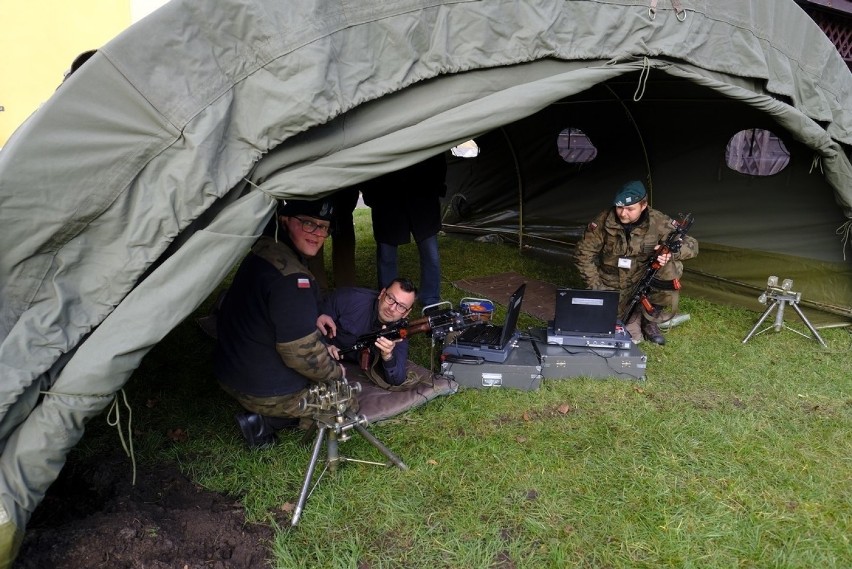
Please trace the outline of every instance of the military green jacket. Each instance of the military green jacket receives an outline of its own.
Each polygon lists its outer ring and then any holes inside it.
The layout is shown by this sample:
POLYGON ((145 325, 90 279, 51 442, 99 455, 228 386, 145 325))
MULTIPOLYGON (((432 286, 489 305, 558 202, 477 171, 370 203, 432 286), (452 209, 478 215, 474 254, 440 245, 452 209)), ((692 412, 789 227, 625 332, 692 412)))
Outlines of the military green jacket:
MULTIPOLYGON (((609 289, 621 291, 621 310, 625 308, 634 287, 642 277, 655 247, 673 231, 672 219, 663 213, 649 207, 638 224, 633 227, 629 236, 615 214, 614 207, 602 212, 589 224, 575 250, 575 262, 587 288, 597 290, 609 289)), ((683 271, 682 261, 695 257, 698 253, 698 243, 692 236, 685 236, 680 251, 673 256, 673 260, 660 269, 655 277, 665 282, 681 278, 683 271)), ((650 299, 654 304, 668 305, 672 303, 672 290, 652 291, 650 299)))

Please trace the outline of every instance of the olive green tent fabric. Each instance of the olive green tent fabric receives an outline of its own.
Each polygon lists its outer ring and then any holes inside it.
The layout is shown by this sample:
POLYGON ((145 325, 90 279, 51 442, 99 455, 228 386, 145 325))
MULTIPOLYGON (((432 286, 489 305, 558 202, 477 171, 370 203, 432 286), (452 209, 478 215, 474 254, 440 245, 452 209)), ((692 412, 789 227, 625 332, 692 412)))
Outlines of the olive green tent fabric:
POLYGON ((823 178, 844 215, 852 213, 852 174, 847 153, 852 137, 849 74, 830 42, 791 0, 681 0, 682 11, 662 0, 653 16, 644 0, 385 0, 276 0, 173 1, 100 48, 12 137, 0 155, 0 511, 21 529, 64 464, 66 453, 81 438, 85 423, 110 405, 145 353, 205 298, 250 245, 271 213, 275 199, 318 195, 391 171, 534 114, 563 99, 627 74, 670 76, 709 85, 778 121, 818 158, 823 178))
MULTIPOLYGON (((701 242, 701 255, 686 264, 685 293, 762 311, 757 299, 770 275, 793 279, 811 318, 823 326, 852 321, 852 244, 849 240, 850 225, 831 186, 821 174, 815 152, 759 109, 710 87, 710 83, 683 80, 651 68, 646 84, 638 71, 609 80, 477 138, 482 150, 477 158, 454 158, 449 162, 444 221, 446 231, 479 234, 494 233, 522 243, 524 250, 537 249, 558 253, 562 262, 570 266, 572 247, 589 221, 601 210, 609 206, 616 189, 630 178, 646 181, 653 206, 673 215, 690 211, 696 220, 691 231, 701 242), (725 162, 726 145, 735 132, 758 127, 770 129, 780 137, 790 153, 790 164, 779 173, 764 177, 745 175, 730 169, 725 162), (579 127, 597 148, 597 156, 590 164, 568 165, 558 154, 559 131, 579 127), (634 96, 641 84, 642 97, 634 96)), ((577 276, 566 269, 566 285, 577 276)))

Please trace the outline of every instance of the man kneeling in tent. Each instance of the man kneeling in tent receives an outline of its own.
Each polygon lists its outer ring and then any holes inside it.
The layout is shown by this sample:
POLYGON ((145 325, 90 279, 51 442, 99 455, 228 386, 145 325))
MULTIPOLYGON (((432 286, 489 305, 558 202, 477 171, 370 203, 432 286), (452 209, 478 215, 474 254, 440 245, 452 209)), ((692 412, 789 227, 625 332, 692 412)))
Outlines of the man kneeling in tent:
MULTIPOLYGON (((660 212, 649 207, 646 189, 641 181, 626 182, 616 193, 612 207, 600 213, 587 227, 575 251, 575 261, 587 287, 594 290, 611 289, 620 291, 619 314, 624 314, 634 288, 645 274, 648 260, 673 230, 672 219, 660 212)), ((664 306, 676 311, 678 290, 671 284, 683 274, 682 261, 695 257, 698 253, 698 243, 692 236, 684 236, 680 250, 673 255, 667 252, 655 257, 661 267, 652 283, 650 299, 654 310, 650 315, 640 308, 633 311, 625 326, 634 343, 639 343, 644 338, 661 346, 666 341, 657 323, 664 306)))
POLYGON ((377 337, 375 342, 359 351, 340 352, 356 344, 359 339, 398 325, 408 316, 417 297, 417 288, 410 279, 398 277, 380 291, 357 287, 343 287, 335 290, 323 301, 317 327, 330 341, 330 350, 334 358, 343 361, 348 373, 347 377, 354 378, 353 371, 382 388, 393 391, 399 391, 409 389, 421 383, 430 383, 434 378, 428 370, 408 361, 408 339, 398 338, 377 337))
POLYGON ((250 448, 274 443, 276 431, 286 427, 311 426, 311 410, 300 410, 300 400, 306 396, 312 384, 335 381, 344 377, 344 369, 330 355, 316 325, 319 314, 319 289, 306 265, 307 259, 317 254, 329 233, 333 217, 333 209, 329 200, 289 202, 280 204, 270 234, 261 237, 241 264, 219 310, 217 318, 217 345, 214 362, 215 374, 222 388, 239 402, 248 412, 237 416, 237 422, 250 448))

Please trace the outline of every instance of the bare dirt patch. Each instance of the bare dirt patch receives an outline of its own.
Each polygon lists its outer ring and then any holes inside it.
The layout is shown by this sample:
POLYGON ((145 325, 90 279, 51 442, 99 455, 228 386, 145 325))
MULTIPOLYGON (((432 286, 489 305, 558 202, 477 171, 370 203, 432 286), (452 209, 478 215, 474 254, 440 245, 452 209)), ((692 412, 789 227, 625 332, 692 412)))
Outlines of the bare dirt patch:
POLYGON ((274 532, 269 526, 246 523, 243 506, 236 499, 203 489, 189 480, 172 464, 138 467, 134 486, 129 458, 121 455, 69 461, 34 514, 13 569, 60 567, 64 569, 166 569, 232 569, 269 567, 269 544, 274 532))

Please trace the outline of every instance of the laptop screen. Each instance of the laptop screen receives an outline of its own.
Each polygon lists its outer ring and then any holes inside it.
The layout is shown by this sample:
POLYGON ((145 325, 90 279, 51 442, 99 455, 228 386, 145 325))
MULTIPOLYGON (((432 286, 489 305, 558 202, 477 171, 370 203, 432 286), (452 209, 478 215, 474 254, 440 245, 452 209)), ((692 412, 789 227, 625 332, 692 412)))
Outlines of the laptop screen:
POLYGON ((453 356, 469 356, 484 361, 502 363, 506 361, 512 351, 517 324, 526 285, 522 284, 511 296, 507 308, 507 316, 502 326, 492 324, 488 322, 478 322, 467 328, 456 338, 444 348, 443 354, 453 356))
POLYGON ((554 330, 557 334, 604 335, 610 335, 614 334, 617 322, 618 314, 619 292, 610 290, 600 291, 558 288, 556 299, 556 308, 554 320, 554 330))
POLYGON ((525 291, 526 283, 520 285, 516 291, 510 296, 509 303, 507 310, 507 318, 503 325, 500 346, 505 347, 514 334, 517 326, 517 322, 521 311, 521 306, 525 291))
POLYGON ((488 347, 503 350, 512 339, 517 325, 526 284, 522 284, 511 296, 508 303, 506 320, 502 326, 493 324, 489 322, 479 322, 465 329, 453 342, 458 345, 467 345, 479 347, 488 347))

